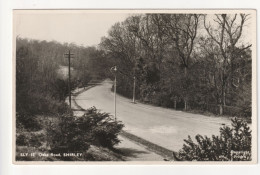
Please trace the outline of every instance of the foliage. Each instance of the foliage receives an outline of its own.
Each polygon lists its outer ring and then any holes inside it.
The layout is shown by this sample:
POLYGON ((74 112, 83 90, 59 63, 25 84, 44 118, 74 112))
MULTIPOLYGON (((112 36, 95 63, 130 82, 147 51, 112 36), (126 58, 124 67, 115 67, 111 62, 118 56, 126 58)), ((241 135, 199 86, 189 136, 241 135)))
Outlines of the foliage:
POLYGON ((63 102, 68 95, 68 74, 67 72, 68 60, 64 58, 64 54, 70 50, 75 54, 75 58, 71 59, 71 89, 73 89, 77 86, 84 86, 92 79, 101 79, 106 78, 110 68, 110 60, 105 57, 104 52, 93 47, 84 47, 73 44, 61 44, 54 41, 50 42, 25 39, 17 37, 16 40, 16 110, 20 112, 26 112, 31 114, 54 113, 61 113, 66 112, 66 106, 63 102))
POLYGON ((36 133, 25 132, 17 134, 16 139, 16 145, 19 146, 23 146, 34 147, 39 148, 45 140, 45 135, 42 133, 36 133))
MULTIPOLYGON (((31 149, 37 149, 34 151, 42 151, 43 146, 48 153, 50 145, 53 152, 61 152, 80 151, 85 152, 90 144, 112 148, 115 144, 119 143, 117 136, 123 126, 120 122, 113 121, 108 114, 99 113, 95 108, 88 110, 86 114, 80 118, 72 117, 72 112, 65 103, 65 99, 68 95, 69 91, 68 86, 68 60, 62 55, 70 49, 76 56, 71 61, 71 89, 84 86, 91 80, 97 80, 106 77, 110 67, 109 60, 104 56, 104 52, 93 47, 84 47, 73 44, 61 44, 54 41, 50 42, 25 39, 17 37, 16 42, 16 127, 17 159, 22 160, 30 159, 19 155, 20 150, 24 147, 31 149), (51 116, 53 117, 52 122, 45 119, 51 116), (48 127, 47 134, 45 132, 47 124, 48 127)), ((40 157, 31 159, 40 160, 45 159, 40 157)))
POLYGON ((252 110, 251 103, 246 103, 241 110, 242 115, 245 117, 250 118, 251 115, 252 117, 252 110))
MULTIPOLYGON (((31 116, 25 115, 27 119, 22 122, 27 121, 28 126, 24 126, 20 120, 19 123, 21 128, 17 131, 16 138, 17 151, 16 160, 43 160, 47 161, 60 160, 72 161, 93 160, 121 160, 120 156, 113 152, 113 146, 119 143, 118 135, 123 128, 123 124, 118 121, 114 121, 108 113, 101 113, 94 107, 87 110, 83 116, 75 117, 68 113, 60 114, 51 120, 47 118, 42 118, 45 116, 38 116, 41 118, 41 122, 31 116), (55 153, 63 155, 63 153, 77 153, 79 152, 83 154, 83 155, 79 157, 68 156, 54 157, 51 156, 46 158, 39 156, 39 153, 47 153, 45 154, 55 153), (27 157, 20 155, 22 149, 33 150, 29 152, 36 153, 36 157, 27 156, 27 157), (31 126, 31 119, 35 119, 34 122, 37 121, 37 125, 41 126, 41 130, 35 128, 31 126)), ((22 119, 18 114, 18 118, 22 119)))
POLYGON ((19 146, 27 146, 29 142, 29 138, 25 135, 27 134, 21 133, 23 134, 16 135, 16 145, 19 146))
POLYGON ((244 160, 248 161, 251 160, 251 139, 252 141, 251 131, 247 123, 242 120, 235 118, 232 121, 232 127, 226 126, 221 127, 219 136, 212 135, 212 139, 206 136, 204 137, 198 134, 195 138, 197 142, 196 144, 189 135, 187 140, 186 138, 182 149, 178 153, 180 160, 191 161, 231 161, 229 160, 237 161, 244 160), (240 154, 245 155, 240 157, 240 154))
POLYGON ((52 124, 48 129, 49 141, 51 148, 52 152, 68 152, 79 151, 83 152, 88 149, 91 144, 104 147, 111 148, 115 145, 121 141, 117 137, 123 126, 121 122, 114 121, 109 114, 105 113, 101 113, 97 111, 98 110, 94 107, 87 110, 85 114, 82 117, 62 116, 58 124, 52 124))
POLYGON ((16 126, 22 128, 23 128, 29 131, 38 131, 42 129, 42 126, 35 116, 31 115, 27 113, 17 113, 16 116, 16 126))
POLYGON ((64 100, 68 90, 58 84, 65 80, 59 80, 57 73, 58 66, 63 62, 59 59, 60 52, 61 44, 53 42, 48 43, 45 41, 40 42, 36 40, 29 40, 25 39, 17 38, 16 59, 16 111, 19 112, 27 113, 31 115, 46 113, 55 113, 59 110, 57 106, 62 106, 59 101, 64 100), (52 107, 51 105, 55 105, 57 107, 52 107))
POLYGON ((39 148, 41 146, 45 139, 45 135, 42 133, 40 134, 36 134, 32 133, 33 134, 30 134, 29 144, 32 148, 33 147, 39 148))
MULTIPOLYGON (((244 43, 242 39, 244 29, 250 17, 246 14, 201 15, 197 14, 141 14, 131 16, 121 23, 117 23, 111 28, 107 37, 103 37, 100 46, 113 66, 117 65, 118 71, 117 75, 118 93, 128 97, 132 97, 133 90, 133 77, 136 76, 136 98, 142 101, 157 105, 183 108, 188 109, 203 109, 199 106, 215 105, 217 114, 225 114, 225 110, 220 111, 219 106, 233 106, 242 109, 251 109, 251 85, 252 75, 251 71, 252 64, 250 44, 244 43), (164 96, 166 92, 169 96, 164 96)), ((249 111, 245 115, 251 116, 249 111)), ((244 115, 242 111, 239 115, 244 115)))

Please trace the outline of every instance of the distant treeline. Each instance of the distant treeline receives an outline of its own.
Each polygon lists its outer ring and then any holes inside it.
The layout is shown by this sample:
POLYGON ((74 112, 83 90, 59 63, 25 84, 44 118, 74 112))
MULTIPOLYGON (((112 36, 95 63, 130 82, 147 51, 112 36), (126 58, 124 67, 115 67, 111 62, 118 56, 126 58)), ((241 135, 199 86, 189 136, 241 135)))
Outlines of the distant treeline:
POLYGON ((216 114, 251 116, 251 100, 252 62, 250 44, 246 43, 245 38, 242 38, 245 27, 250 16, 243 14, 225 15, 227 14, 215 15, 181 14, 144 14, 131 16, 121 23, 117 23, 112 26, 107 37, 103 37, 100 46, 104 51, 107 57, 114 61, 114 65, 117 65, 119 70, 117 74, 118 84, 118 92, 128 97, 132 97, 134 76, 136 79, 136 96, 139 100, 161 106, 186 110, 195 109, 212 112, 216 114))
MULTIPOLYGON (((104 52, 92 47, 84 47, 73 44, 62 44, 55 41, 50 42, 17 38, 16 43, 16 108, 17 112, 34 114, 51 113, 64 113, 67 109, 65 99, 68 95, 68 76, 61 75, 61 69, 68 67, 68 58, 64 57, 64 54, 70 50, 75 56, 71 60, 71 66, 73 69, 71 79, 71 85, 72 89, 78 86, 83 86, 93 79, 100 79, 106 76, 106 72, 105 66, 110 66, 104 60, 104 52)), ((109 71, 108 67, 106 71, 109 71)))

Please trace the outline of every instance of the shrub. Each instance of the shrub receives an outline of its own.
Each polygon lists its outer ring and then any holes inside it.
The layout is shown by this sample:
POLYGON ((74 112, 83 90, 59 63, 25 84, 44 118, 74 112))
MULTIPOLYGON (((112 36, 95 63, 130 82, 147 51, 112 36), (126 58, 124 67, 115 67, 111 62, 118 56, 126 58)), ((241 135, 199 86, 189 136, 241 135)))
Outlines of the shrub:
POLYGON ((152 100, 153 104, 164 107, 173 107, 173 101, 171 101, 171 98, 168 93, 164 92, 159 92, 159 93, 155 95, 154 99, 152 100))
POLYGON ((17 146, 27 146, 36 147, 40 147, 45 140, 45 136, 42 132, 41 134, 32 133, 26 132, 28 133, 21 133, 17 135, 16 142, 17 146))
POLYGON ((20 134, 18 135, 17 133, 16 138, 16 145, 19 146, 27 146, 29 142, 29 138, 23 133, 24 134, 20 134))
POLYGON ((61 153, 64 152, 72 152, 78 151, 82 152, 87 150, 91 144, 111 148, 116 144, 117 144, 121 141, 117 137, 124 125, 120 122, 114 121, 109 114, 105 113, 101 113, 97 111, 98 110, 94 107, 87 110, 85 114, 81 117, 76 117, 65 115, 62 116, 57 124, 50 125, 47 130, 49 136, 49 140, 50 146, 52 151, 61 153))
POLYGON ((98 110, 94 107, 88 110, 83 116, 84 117, 79 118, 79 120, 84 126, 84 123, 90 123, 89 127, 92 132, 91 134, 93 139, 92 143, 103 146, 104 147, 111 148, 115 145, 119 143, 120 141, 117 136, 118 136, 123 127, 123 123, 119 122, 113 120, 108 113, 101 113, 96 111, 98 110))
POLYGON ((38 148, 39 147, 43 144, 41 143, 45 140, 44 136, 45 138, 44 134, 36 134, 32 133, 30 138, 29 143, 30 146, 38 148))
POLYGON ((224 126, 220 128, 220 136, 213 135, 211 139, 210 137, 198 135, 195 137, 197 142, 198 143, 194 143, 190 136, 186 139, 182 149, 178 152, 178 159, 182 160, 191 161, 228 161, 232 160, 236 161, 240 161, 242 160, 247 161, 251 160, 251 133, 250 129, 247 125, 247 123, 242 120, 235 118, 232 121, 232 128, 228 127, 229 126, 224 126))
POLYGON ((243 117, 250 118, 251 118, 252 114, 252 110, 251 103, 249 102, 245 104, 242 106, 242 107, 241 111, 239 112, 241 112, 243 117))
POLYGON ((63 101, 56 100, 56 99, 52 97, 48 94, 35 93, 31 93, 29 98, 29 102, 33 101, 33 104, 29 103, 27 104, 29 104, 25 109, 32 114, 43 114, 41 113, 48 114, 61 114, 65 113, 69 111, 68 105, 63 101))
POLYGON ((22 113, 17 113, 16 116, 16 126, 19 126, 19 128, 23 128, 29 131, 38 131, 42 129, 42 126, 38 121, 36 117, 27 113, 24 113, 20 112, 22 113))

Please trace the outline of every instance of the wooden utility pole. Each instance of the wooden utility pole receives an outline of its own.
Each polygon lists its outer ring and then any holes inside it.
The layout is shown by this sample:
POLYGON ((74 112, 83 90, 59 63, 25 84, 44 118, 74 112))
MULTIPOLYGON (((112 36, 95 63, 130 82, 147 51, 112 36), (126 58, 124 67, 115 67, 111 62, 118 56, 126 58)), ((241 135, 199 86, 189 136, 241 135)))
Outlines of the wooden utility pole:
POLYGON ((71 85, 70 80, 71 76, 70 69, 71 71, 70 66, 70 60, 74 55, 74 54, 70 52, 70 51, 69 49, 69 53, 64 54, 66 58, 67 56, 68 60, 68 64, 69 62, 68 71, 68 77, 69 75, 68 80, 69 80, 68 83, 69 97, 69 103, 71 109, 71 90, 70 83, 71 85))
POLYGON ((116 113, 116 88, 117 84, 116 80, 117 82, 116 77, 117 67, 115 66, 110 69, 111 73, 113 73, 115 77, 114 82, 114 110, 115 122, 117 120, 116 113))
POLYGON ((116 67, 116 65, 114 71, 115 69, 115 80, 114 84, 115 82, 114 87, 114 104, 115 118, 115 122, 117 118, 116 115, 116 88, 117 84, 116 75, 116 69, 117 71, 116 67))

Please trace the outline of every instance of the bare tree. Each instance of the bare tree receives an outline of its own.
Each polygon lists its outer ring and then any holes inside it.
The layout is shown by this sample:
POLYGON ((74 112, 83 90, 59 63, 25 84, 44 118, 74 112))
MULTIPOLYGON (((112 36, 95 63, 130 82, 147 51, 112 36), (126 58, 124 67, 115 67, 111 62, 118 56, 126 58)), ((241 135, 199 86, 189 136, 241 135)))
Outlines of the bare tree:
POLYGON ((199 22, 200 15, 196 14, 180 15, 173 14, 175 15, 163 15, 163 18, 165 22, 165 26, 167 30, 165 30, 165 34, 170 38, 178 52, 180 61, 181 61, 184 67, 185 71, 185 76, 187 73, 187 69, 189 66, 189 64, 194 47, 195 41, 197 34, 199 22))
POLYGON ((236 14, 232 15, 222 14, 216 14, 212 20, 215 22, 211 25, 210 22, 207 22, 207 17, 208 16, 204 15, 204 27, 206 31, 209 36, 216 44, 221 54, 221 98, 219 99, 220 107, 220 114, 223 114, 223 108, 226 104, 226 91, 229 83, 232 76, 233 70, 233 65, 232 63, 237 55, 244 50, 252 46, 250 45, 246 46, 236 47, 238 42, 241 37, 245 23, 249 19, 249 15, 245 14, 239 14, 241 15, 236 14))
MULTIPOLYGON (((187 77, 187 70, 190 64, 192 54, 194 49, 195 41, 197 34, 199 24, 199 20, 201 15, 197 14, 174 14, 170 15, 166 14, 167 15, 162 15, 163 21, 164 19, 164 24, 165 30, 163 31, 168 37, 173 46, 176 50, 178 54, 178 58, 180 59, 181 64, 184 69, 184 79, 188 78, 187 77)), ((186 92, 183 96, 185 105, 185 110, 187 110, 188 104, 188 95, 187 93, 188 87, 183 87, 186 92)))

